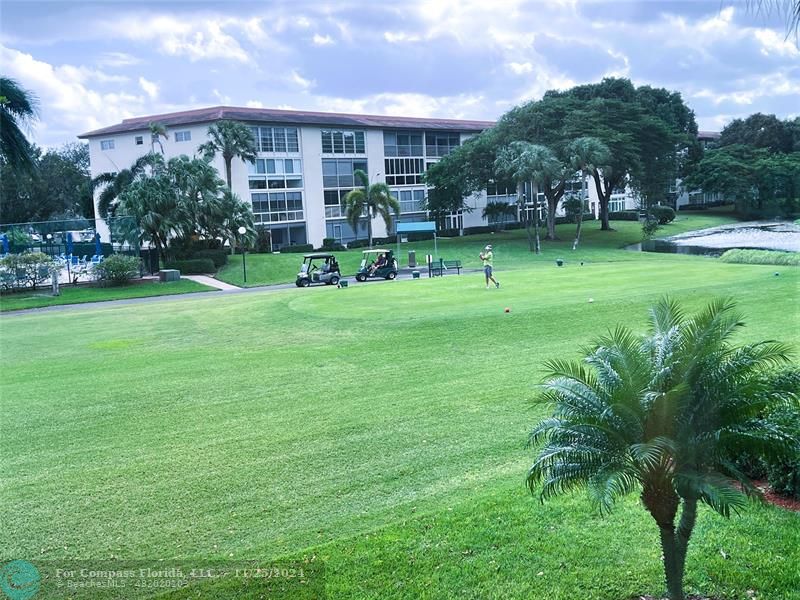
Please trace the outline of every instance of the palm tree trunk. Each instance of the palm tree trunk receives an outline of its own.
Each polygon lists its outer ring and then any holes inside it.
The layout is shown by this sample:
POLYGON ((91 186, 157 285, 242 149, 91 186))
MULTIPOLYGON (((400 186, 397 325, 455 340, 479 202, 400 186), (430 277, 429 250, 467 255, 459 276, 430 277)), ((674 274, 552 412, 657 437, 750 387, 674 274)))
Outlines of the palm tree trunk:
POLYGON ((681 516, 678 528, 675 536, 677 549, 676 563, 677 575, 682 583, 685 568, 685 564, 688 545, 696 520, 698 499, 693 496, 688 498, 684 498, 681 516))
POLYGON ((534 212, 535 243, 535 253, 540 255, 540 246, 539 223, 538 196, 534 192, 533 182, 531 182, 531 195, 533 200, 534 212))
POLYGON ((682 565, 679 565, 678 557, 679 553, 674 526, 670 524, 668 525, 659 525, 660 538, 661 542, 666 580, 668 596, 671 600, 684 600, 682 581, 682 565))
POLYGON ((367 222, 368 230, 368 238, 369 248, 372 248, 373 243, 372 234, 372 218, 368 212, 367 222))
POLYGON ((226 173, 226 177, 228 189, 232 191, 232 159, 226 159, 225 163, 226 173))
POLYGON ((586 173, 582 172, 583 177, 582 185, 583 191, 581 199, 580 209, 577 216, 576 236, 574 241, 572 250, 574 251, 577 249, 580 239, 584 208, 584 204, 588 196, 588 185, 586 173))

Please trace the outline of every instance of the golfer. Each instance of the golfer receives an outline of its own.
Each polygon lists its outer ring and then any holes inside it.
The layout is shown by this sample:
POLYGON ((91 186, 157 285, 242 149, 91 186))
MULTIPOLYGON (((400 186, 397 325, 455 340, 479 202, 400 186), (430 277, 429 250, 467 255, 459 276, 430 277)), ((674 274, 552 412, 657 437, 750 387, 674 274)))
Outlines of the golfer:
POLYGON ((493 258, 492 245, 488 244, 479 256, 483 263, 486 282, 486 289, 490 288, 489 281, 493 282, 496 288, 500 287, 499 283, 493 276, 493 258))

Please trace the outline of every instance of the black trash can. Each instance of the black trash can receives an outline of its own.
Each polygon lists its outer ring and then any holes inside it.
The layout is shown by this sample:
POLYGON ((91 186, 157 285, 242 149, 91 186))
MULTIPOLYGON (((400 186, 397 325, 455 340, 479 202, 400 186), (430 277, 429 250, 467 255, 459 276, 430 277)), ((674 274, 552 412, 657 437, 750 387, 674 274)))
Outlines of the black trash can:
POLYGON ((410 268, 414 268, 417 266, 416 263, 416 252, 412 250, 408 252, 408 265, 410 268))

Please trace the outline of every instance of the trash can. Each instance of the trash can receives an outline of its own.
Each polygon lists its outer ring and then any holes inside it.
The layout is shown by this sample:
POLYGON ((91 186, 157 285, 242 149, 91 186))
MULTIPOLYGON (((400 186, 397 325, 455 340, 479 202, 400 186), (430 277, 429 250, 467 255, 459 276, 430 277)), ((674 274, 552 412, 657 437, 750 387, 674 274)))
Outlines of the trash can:
POLYGON ((415 279, 419 279, 420 277, 420 273, 418 270, 414 270, 413 272, 412 270, 412 278, 415 279))
POLYGON ((339 281, 339 283, 338 287, 341 288, 347 288, 348 286, 348 281, 344 279, 343 279, 339 281))
POLYGON ((408 252, 408 265, 410 268, 414 268, 417 266, 416 263, 416 255, 415 251, 412 250, 408 252))

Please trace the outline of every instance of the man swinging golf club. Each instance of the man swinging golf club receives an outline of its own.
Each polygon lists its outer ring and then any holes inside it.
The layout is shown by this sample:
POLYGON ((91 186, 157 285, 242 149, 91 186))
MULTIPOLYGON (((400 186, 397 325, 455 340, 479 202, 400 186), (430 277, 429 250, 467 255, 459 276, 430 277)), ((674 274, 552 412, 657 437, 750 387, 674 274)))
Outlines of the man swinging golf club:
POLYGON ((478 255, 483 264, 486 281, 486 289, 490 289, 490 280, 493 282, 496 288, 500 287, 499 283, 493 276, 493 258, 492 245, 490 244, 485 247, 483 252, 478 255))

